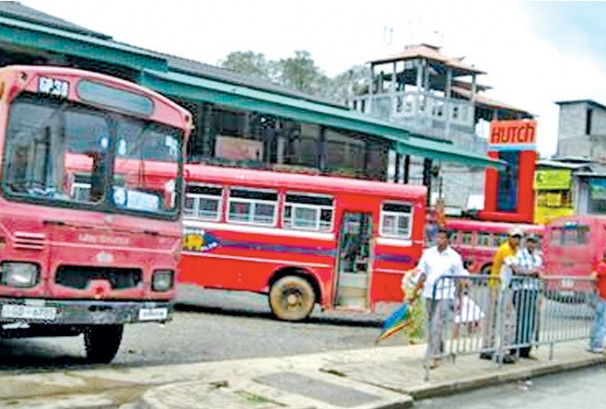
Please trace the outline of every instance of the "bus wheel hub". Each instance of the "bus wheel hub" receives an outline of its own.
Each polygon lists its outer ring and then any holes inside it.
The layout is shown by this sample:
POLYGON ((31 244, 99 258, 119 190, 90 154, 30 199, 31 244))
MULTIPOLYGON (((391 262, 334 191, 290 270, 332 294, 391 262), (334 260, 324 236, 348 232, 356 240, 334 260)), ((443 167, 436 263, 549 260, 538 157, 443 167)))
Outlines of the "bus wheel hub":
POLYGON ((300 303, 299 300, 300 297, 295 294, 291 293, 292 294, 288 294, 286 301, 287 301, 288 306, 294 306, 300 303))

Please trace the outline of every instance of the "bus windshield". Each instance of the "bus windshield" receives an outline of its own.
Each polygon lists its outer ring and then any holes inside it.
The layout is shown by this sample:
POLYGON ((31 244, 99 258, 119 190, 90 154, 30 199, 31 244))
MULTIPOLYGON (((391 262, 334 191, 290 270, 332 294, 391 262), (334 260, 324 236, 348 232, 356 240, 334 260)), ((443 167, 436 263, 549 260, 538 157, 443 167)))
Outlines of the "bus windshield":
POLYGON ((143 213, 149 216, 174 217, 178 214, 178 182, 181 169, 182 130, 124 115, 99 110, 93 107, 39 95, 23 94, 14 101, 10 109, 5 144, 2 189, 5 196, 18 200, 41 201, 51 205, 88 208, 108 212, 132 212, 143 213), (164 163, 162 175, 150 177, 145 166, 150 161, 164 163))

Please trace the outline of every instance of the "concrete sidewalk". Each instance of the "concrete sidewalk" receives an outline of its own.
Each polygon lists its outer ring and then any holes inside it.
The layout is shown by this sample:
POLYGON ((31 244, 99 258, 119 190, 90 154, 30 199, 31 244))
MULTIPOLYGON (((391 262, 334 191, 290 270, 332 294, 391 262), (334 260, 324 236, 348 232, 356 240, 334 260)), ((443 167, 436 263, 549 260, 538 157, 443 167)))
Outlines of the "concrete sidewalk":
POLYGON ((135 409, 246 408, 254 409, 287 408, 299 409, 328 408, 402 408, 412 406, 413 400, 456 392, 514 380, 604 363, 605 356, 585 352, 586 340, 555 345, 553 361, 548 359, 549 348, 543 346, 535 352, 536 359, 524 359, 513 365, 507 365, 500 368, 495 363, 478 359, 477 355, 458 357, 455 362, 446 361, 431 373, 431 380, 425 383, 422 358, 425 350, 425 345, 383 347, 277 358, 267 358, 166 366, 122 369, 97 369, 35 374, 11 375, 0 376, 0 407, 57 409, 62 408, 104 409, 109 408, 135 409))

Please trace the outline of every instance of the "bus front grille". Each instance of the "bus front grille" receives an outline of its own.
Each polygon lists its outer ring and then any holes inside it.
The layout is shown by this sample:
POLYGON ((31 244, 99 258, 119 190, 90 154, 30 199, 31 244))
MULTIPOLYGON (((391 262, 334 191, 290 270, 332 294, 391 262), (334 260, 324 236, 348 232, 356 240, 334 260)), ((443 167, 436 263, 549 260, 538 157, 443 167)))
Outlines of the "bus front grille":
POLYGON ((92 280, 105 280, 109 282, 113 290, 122 290, 136 288, 142 281, 142 270, 133 268, 112 268, 84 266, 72 266, 66 265, 58 268, 55 278, 55 282, 60 285, 71 288, 83 290, 87 288, 92 280))

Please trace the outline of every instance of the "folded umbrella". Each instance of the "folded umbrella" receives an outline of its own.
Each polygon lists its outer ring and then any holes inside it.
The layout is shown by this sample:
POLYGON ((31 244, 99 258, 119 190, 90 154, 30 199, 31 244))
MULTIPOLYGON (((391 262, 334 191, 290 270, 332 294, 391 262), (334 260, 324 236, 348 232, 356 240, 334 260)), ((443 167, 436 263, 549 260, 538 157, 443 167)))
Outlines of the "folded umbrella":
POLYGON ((385 339, 393 335, 407 326, 409 322, 408 319, 409 304, 405 301, 401 306, 391 313, 384 321, 381 326, 381 332, 375 342, 376 343, 385 339))

